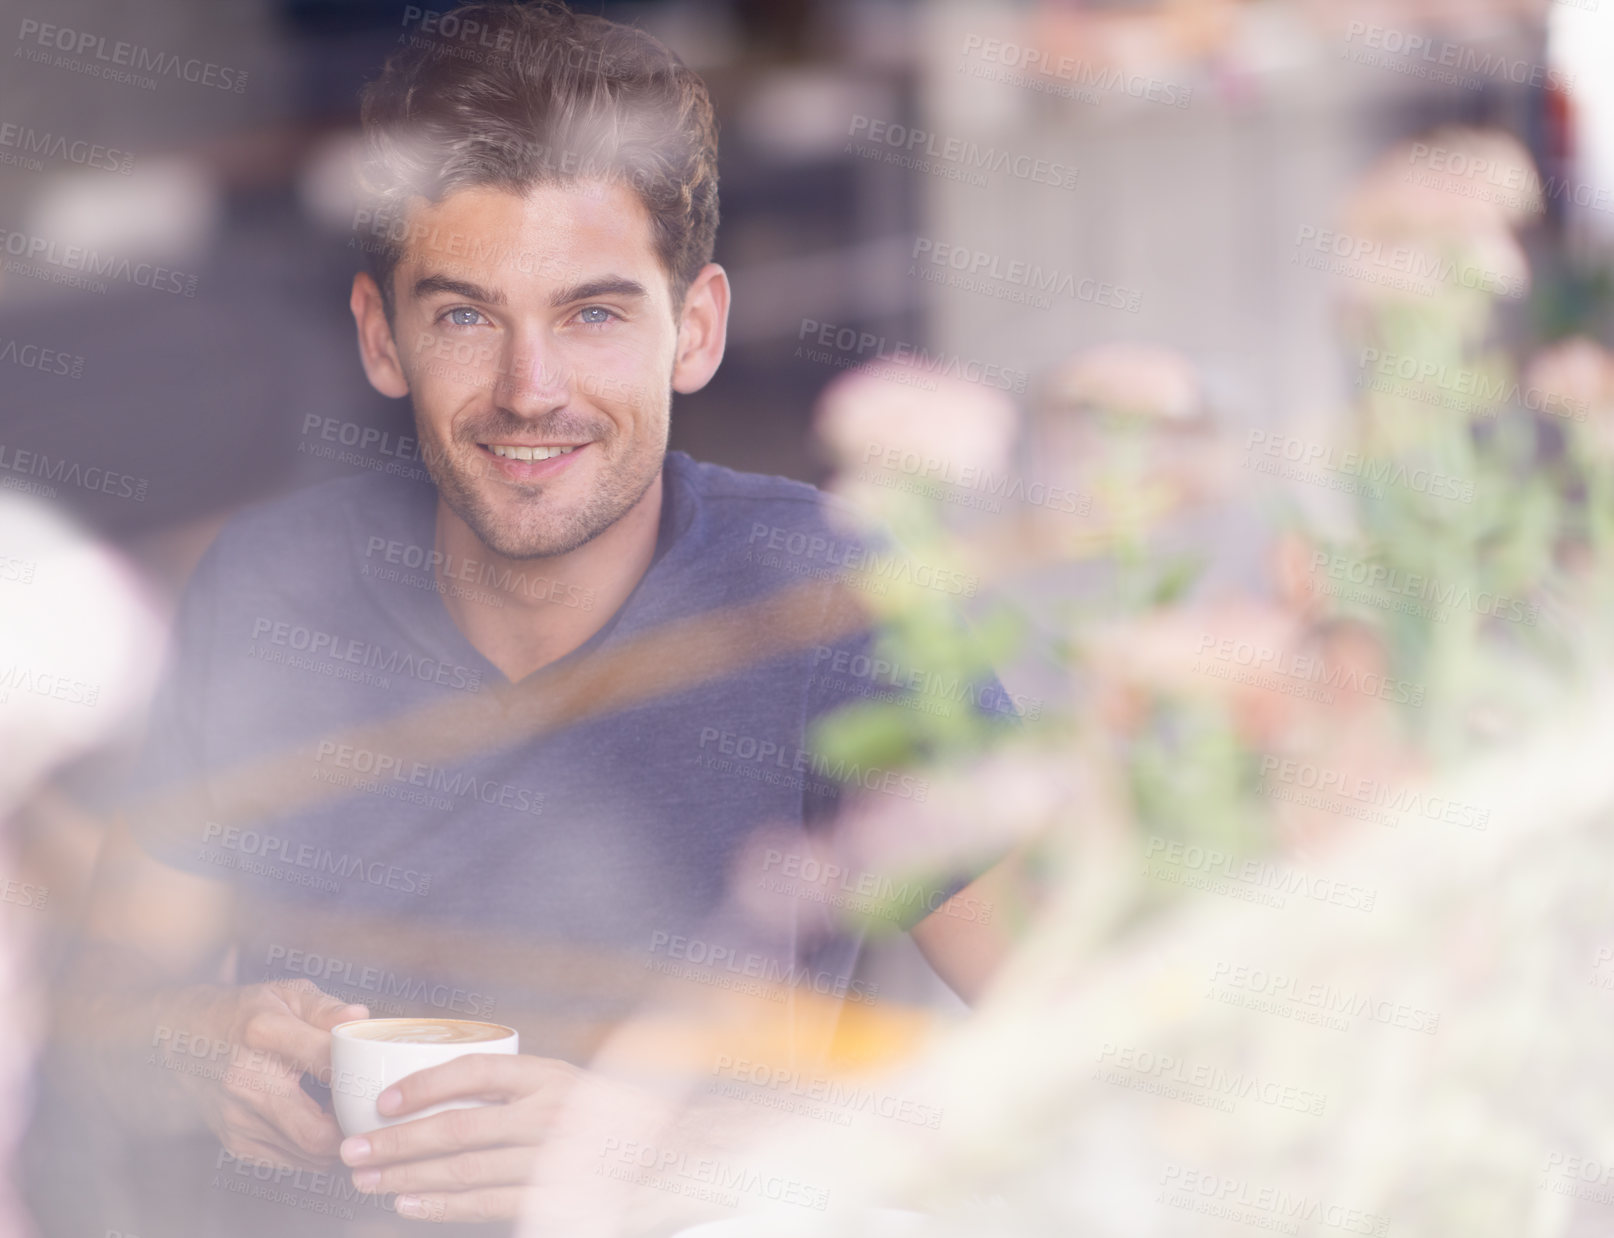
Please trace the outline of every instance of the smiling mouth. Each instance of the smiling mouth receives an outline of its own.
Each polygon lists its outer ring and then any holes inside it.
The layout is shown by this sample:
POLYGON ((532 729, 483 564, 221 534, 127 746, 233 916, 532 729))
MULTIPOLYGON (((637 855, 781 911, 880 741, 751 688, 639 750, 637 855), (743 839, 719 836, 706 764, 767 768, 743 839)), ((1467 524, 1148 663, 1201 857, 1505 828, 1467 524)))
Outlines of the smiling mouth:
POLYGON ((492 454, 504 459, 520 461, 540 461, 567 454, 587 444, 578 444, 562 446, 530 446, 506 444, 478 444, 492 454))

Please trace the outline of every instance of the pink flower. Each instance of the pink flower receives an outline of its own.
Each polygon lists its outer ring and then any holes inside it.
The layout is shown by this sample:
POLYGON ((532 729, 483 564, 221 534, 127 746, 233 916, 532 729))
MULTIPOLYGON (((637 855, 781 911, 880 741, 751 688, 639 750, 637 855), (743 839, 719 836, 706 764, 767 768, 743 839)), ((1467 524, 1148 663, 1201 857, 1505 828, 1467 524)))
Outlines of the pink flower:
POLYGON ((1050 402, 1057 406, 1096 408, 1102 411, 1134 414, 1167 423, 1182 424, 1196 419, 1201 411, 1201 396, 1195 368, 1184 356, 1162 345, 1139 342, 1118 342, 1098 345, 1076 355, 1051 377, 1050 402))
POLYGON ((1538 352, 1527 365, 1525 379, 1527 402, 1569 421, 1586 423, 1590 441, 1604 456, 1614 456, 1614 356, 1597 343, 1583 335, 1562 341, 1538 352))
POLYGON ((1393 146, 1370 170, 1350 196, 1343 211, 1335 247, 1326 251, 1349 267, 1351 298, 1369 302, 1425 295, 1440 288, 1466 287, 1505 296, 1519 296, 1529 285, 1529 263, 1512 230, 1542 211, 1540 178, 1526 149, 1503 132, 1453 127, 1393 146))
POLYGON ((828 447, 839 469, 848 472, 870 466, 902 469, 905 473, 928 468, 921 476, 953 475, 968 465, 986 473, 1005 469, 1018 429, 1018 410, 1006 393, 992 386, 929 375, 914 364, 881 362, 850 371, 831 382, 821 395, 815 412, 814 435, 828 447))

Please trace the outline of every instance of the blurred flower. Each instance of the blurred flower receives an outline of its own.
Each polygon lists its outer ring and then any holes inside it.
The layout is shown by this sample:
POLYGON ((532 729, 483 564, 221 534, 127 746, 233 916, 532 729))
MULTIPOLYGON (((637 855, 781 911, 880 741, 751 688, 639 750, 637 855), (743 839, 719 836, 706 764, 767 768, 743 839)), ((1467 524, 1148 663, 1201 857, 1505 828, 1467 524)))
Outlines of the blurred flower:
POLYGON ((1133 414, 1165 423, 1179 424, 1193 421, 1201 412, 1201 393, 1193 364, 1179 353, 1162 345, 1138 342, 1120 342, 1097 345, 1076 355, 1051 376, 1048 400, 1053 407, 1094 408, 1104 411, 1133 414))
MULTIPOLYGON (((8 828, 10 815, 52 770, 105 740, 142 710, 154 678, 163 637, 155 615, 132 573, 113 552, 69 524, 51 508, 22 496, 0 491, 0 529, 5 529, 8 573, 0 582, 0 675, 0 847, 0 873, 7 903, 21 864, 8 828)), ((29 1072, 47 1020, 34 926, 11 914, 0 914, 0 1091, 0 1234, 24 1234, 21 1202, 12 1198, 14 1158, 29 1107, 29 1072)))
POLYGON ((1005 392, 979 384, 928 375, 915 364, 882 362, 852 370, 832 381, 819 397, 814 424, 815 435, 830 450, 838 468, 846 473, 872 464, 908 472, 913 463, 923 477, 939 479, 969 467, 986 473, 1005 469, 1018 428, 1018 409, 1005 392))
POLYGON ((113 552, 65 522, 53 509, 21 496, 0 492, 0 527, 7 531, 7 548, 26 580, 0 583, 0 645, 9 659, 9 691, 0 692, 0 803, 1 814, 53 768, 93 747, 139 716, 155 679, 163 639, 157 615, 132 572, 113 552))
POLYGON ((834 849, 837 860, 851 871, 878 873, 900 881, 915 873, 940 874, 980 864, 1043 832, 1056 816, 1089 797, 1085 777, 1071 751, 1021 745, 988 754, 967 767, 956 763, 922 770, 928 789, 923 801, 882 794, 861 795, 852 800, 836 824, 834 849))
POLYGON ((1542 212, 1540 178, 1526 149, 1505 132, 1453 127, 1394 145, 1363 178, 1344 206, 1340 230, 1350 249, 1372 245, 1364 260, 1404 279, 1356 279, 1351 282, 1352 297, 1370 302, 1400 298, 1436 280, 1497 295, 1519 295, 1529 284, 1528 261, 1512 230, 1542 212))
POLYGON ((1269 553, 1269 566, 1278 600, 1297 614, 1311 617, 1321 608, 1320 594, 1313 572, 1313 555, 1317 544, 1295 531, 1286 531, 1277 538, 1269 553))
POLYGON ((1559 342, 1536 353, 1526 367, 1526 389, 1546 407, 1554 409, 1570 420, 1587 422, 1590 439, 1605 455, 1614 455, 1614 356, 1596 342, 1584 336, 1577 336, 1559 342))
POLYGON ((1542 181, 1529 150, 1513 135, 1503 130, 1454 126, 1439 128, 1415 140, 1397 144, 1374 167, 1366 183, 1377 189, 1388 189, 1392 184, 1419 191, 1404 198, 1434 220, 1493 213, 1513 227, 1527 223, 1543 211, 1542 181))
POLYGON ((1257 749, 1268 749, 1291 724, 1299 707, 1295 697, 1262 684, 1258 675, 1242 676, 1259 653, 1262 665, 1284 664, 1303 638, 1301 625, 1289 611, 1250 598, 1166 609, 1131 617, 1091 632, 1085 640, 1087 671, 1092 675, 1099 707, 1113 724, 1143 718, 1150 698, 1157 695, 1223 701, 1244 741, 1257 749))
POLYGON ((1614 403, 1614 359, 1603 347, 1587 337, 1576 336, 1539 351, 1530 361, 1527 371, 1528 385, 1575 400, 1589 407, 1602 407, 1614 403))
POLYGON ((1149 6, 1128 10, 1043 3, 1035 13, 1027 37, 1054 62, 1063 57, 1097 68, 1158 77, 1178 73, 1223 52, 1237 30, 1240 6, 1229 0, 1198 0, 1194 2, 1149 6))

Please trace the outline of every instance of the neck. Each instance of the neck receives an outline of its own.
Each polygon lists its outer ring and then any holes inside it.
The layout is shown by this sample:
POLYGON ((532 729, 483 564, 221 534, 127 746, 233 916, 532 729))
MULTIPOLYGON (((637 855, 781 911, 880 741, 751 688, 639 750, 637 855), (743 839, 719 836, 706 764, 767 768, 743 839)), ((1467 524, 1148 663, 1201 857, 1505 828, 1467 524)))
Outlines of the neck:
POLYGON ((650 565, 658 538, 663 486, 660 472, 643 496, 613 524, 589 542, 563 555, 515 560, 495 552, 439 497, 436 519, 436 549, 442 554, 436 569, 441 595, 453 621, 475 648, 513 682, 519 680, 580 647, 620 608, 650 565))

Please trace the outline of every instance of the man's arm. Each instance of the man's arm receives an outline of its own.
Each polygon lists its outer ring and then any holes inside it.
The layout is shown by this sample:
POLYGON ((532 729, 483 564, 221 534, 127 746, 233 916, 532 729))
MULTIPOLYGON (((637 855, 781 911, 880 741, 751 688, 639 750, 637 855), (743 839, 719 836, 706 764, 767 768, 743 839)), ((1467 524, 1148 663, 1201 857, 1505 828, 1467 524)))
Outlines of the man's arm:
POLYGON ((962 999, 973 1006, 978 1003, 1015 944, 1014 925, 1023 921, 1032 905, 1032 886, 1021 851, 1007 855, 908 931, 930 965, 962 999))
POLYGON ((368 1012, 326 996, 306 981, 236 987, 227 973, 231 894, 226 884, 166 866, 145 853, 125 825, 113 825, 104 843, 86 915, 83 946, 58 1007, 58 1031, 67 1048, 79 1050, 114 1110, 140 1127, 172 1132, 207 1127, 235 1156, 317 1167, 330 1163, 340 1138, 334 1123, 299 1085, 303 1071, 329 1070, 329 1026, 368 1012))

